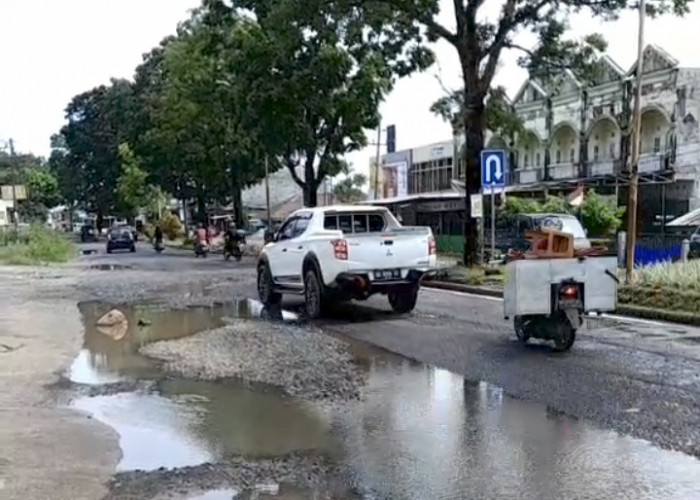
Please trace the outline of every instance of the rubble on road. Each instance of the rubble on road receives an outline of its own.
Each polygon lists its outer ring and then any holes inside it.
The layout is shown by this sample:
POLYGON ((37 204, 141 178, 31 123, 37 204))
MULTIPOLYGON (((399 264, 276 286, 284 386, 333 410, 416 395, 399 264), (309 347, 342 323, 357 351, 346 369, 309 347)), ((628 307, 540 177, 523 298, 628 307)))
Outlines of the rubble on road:
POLYGON ((236 378, 277 387, 288 395, 315 400, 346 400, 359 398, 363 380, 346 344, 341 341, 314 330, 286 324, 278 324, 252 320, 237 319, 227 326, 177 340, 156 342, 142 347, 140 353, 164 362, 164 369, 184 377, 203 380, 215 380, 229 378, 236 378))

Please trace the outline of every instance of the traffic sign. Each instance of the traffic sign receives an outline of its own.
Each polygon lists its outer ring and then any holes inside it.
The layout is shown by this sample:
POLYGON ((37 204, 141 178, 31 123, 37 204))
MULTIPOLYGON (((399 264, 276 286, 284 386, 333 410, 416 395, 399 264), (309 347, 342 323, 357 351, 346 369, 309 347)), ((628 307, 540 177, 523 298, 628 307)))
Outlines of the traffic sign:
POLYGON ((481 166, 482 188, 487 189, 500 188, 505 187, 506 181, 506 153, 502 150, 482 150, 481 155, 481 166))

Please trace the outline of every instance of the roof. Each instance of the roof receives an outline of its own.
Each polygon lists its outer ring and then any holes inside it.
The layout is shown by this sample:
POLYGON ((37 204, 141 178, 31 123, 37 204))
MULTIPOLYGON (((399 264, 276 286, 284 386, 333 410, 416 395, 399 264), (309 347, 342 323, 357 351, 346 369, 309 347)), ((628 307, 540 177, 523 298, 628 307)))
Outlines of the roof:
POLYGON ((374 200, 368 200, 359 203, 363 205, 390 205, 402 203, 407 203, 415 201, 421 201, 449 199, 459 199, 463 198, 463 194, 453 191, 447 192, 438 192, 414 194, 410 195, 393 197, 391 198, 382 198, 374 200))
POLYGON ((665 226, 676 227, 687 227, 700 226, 700 207, 683 215, 673 220, 665 226))
POLYGON ((359 205, 332 205, 312 207, 302 208, 294 212, 310 211, 314 213, 319 212, 331 212, 336 211, 341 212, 352 211, 356 211, 360 210, 365 211, 377 212, 385 210, 385 207, 380 207, 363 205, 357 204, 359 205))

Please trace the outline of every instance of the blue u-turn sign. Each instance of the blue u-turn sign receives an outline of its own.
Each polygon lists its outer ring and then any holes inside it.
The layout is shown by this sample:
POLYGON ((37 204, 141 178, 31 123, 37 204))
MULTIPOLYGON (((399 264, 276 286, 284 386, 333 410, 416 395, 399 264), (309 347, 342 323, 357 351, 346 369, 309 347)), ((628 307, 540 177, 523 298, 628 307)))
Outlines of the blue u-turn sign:
POLYGON ((497 188, 504 187, 506 183, 507 166, 506 161, 507 156, 504 150, 482 150, 481 155, 481 166, 482 188, 497 188))

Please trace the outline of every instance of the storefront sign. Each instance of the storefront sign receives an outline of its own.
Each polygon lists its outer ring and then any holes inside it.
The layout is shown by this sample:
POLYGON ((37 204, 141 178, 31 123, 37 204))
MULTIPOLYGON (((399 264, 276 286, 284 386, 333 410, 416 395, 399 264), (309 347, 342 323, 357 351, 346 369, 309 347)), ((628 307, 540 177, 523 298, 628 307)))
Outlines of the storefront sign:
POLYGON ((471 214, 472 218, 483 218, 483 194, 474 194, 470 196, 471 208, 471 214))

